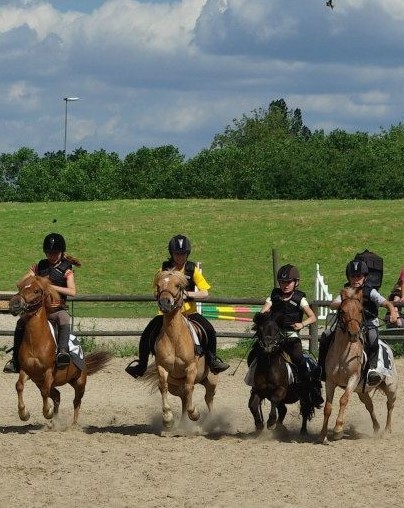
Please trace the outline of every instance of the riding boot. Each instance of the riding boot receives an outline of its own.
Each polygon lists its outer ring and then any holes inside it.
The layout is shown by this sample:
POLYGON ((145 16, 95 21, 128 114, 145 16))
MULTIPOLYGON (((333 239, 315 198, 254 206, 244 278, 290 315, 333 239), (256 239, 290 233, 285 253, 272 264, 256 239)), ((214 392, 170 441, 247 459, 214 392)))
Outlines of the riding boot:
POLYGON ((255 358, 257 357, 259 345, 257 341, 256 340, 252 346, 247 358, 247 365, 250 367, 255 358))
POLYGON ((70 363, 69 345, 70 333, 70 325, 59 325, 58 345, 57 364, 57 368, 62 368, 68 366, 70 363))
POLYGON ((151 351, 150 342, 148 337, 142 335, 139 342, 139 360, 134 360, 128 364, 128 365, 125 369, 126 372, 133 377, 136 378, 143 376, 146 370, 147 370, 148 362, 149 355, 151 351), (136 366, 132 364, 138 362, 136 366))
POLYGON ((214 337, 210 335, 208 337, 208 344, 207 346, 208 350, 206 356, 207 361, 210 369, 212 373, 217 374, 226 370, 230 367, 227 363, 223 362, 216 354, 216 334, 214 337))
POLYGON ((300 392, 301 394, 301 401, 315 408, 320 409, 324 401, 324 400, 321 394, 321 382, 318 376, 319 372, 317 372, 317 376, 312 376, 309 370, 305 358, 297 365, 298 369, 298 375, 300 380, 301 386, 300 392))
POLYGON ((153 318, 148 324, 141 335, 139 343, 139 358, 137 361, 136 359, 129 363, 125 370, 130 375, 135 378, 143 376, 147 369, 148 364, 148 360, 150 353, 154 353, 156 341, 162 328, 163 320, 163 316, 159 315, 153 318), (133 365, 136 361, 138 365, 133 365))
POLYGON ((17 322, 14 334, 14 337, 12 358, 8 361, 3 370, 3 372, 8 373, 18 373, 20 369, 18 357, 21 344, 23 339, 24 333, 24 323, 20 318, 17 322))
POLYGON ((369 368, 367 376, 367 384, 370 386, 374 386, 380 383, 382 380, 381 374, 377 371, 378 355, 378 347, 374 348, 368 350, 368 362, 369 368))
POLYGON ((323 332, 319 341, 319 345, 318 358, 317 363, 321 370, 321 380, 324 381, 326 380, 325 366, 325 362, 328 351, 330 346, 332 335, 333 334, 327 334, 323 332))

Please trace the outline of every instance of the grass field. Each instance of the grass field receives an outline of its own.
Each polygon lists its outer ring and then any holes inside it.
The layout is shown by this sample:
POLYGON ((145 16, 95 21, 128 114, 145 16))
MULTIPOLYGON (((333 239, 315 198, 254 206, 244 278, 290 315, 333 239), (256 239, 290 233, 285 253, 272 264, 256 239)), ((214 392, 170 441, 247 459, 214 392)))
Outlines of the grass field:
MULTIPOLYGON (((289 262, 298 266, 301 273, 301 287, 312 300, 314 293, 315 264, 319 262, 321 271, 334 295, 343 284, 346 263, 358 252, 368 248, 383 256, 385 264, 382 292, 387 296, 404 263, 400 250, 404 201, 251 201, 217 200, 128 200, 126 201, 63 203, 1 203, 0 291, 13 291, 16 282, 31 265, 42 257, 42 240, 45 235, 53 231, 63 234, 67 240, 68 252, 81 260, 83 266, 75 271, 79 294, 150 294, 153 275, 167 256, 167 243, 171 236, 182 232, 190 237, 193 247, 191 258, 195 261, 201 261, 205 275, 212 286, 211 296, 265 298, 273 284, 272 265, 272 250, 277 250, 280 264, 289 262)), ((110 315, 139 315, 132 304, 108 304, 101 312, 110 315)), ((80 307, 82 314, 95 312, 93 306, 84 303, 80 307)), ((154 304, 145 304, 145 315, 154 311, 154 304)))

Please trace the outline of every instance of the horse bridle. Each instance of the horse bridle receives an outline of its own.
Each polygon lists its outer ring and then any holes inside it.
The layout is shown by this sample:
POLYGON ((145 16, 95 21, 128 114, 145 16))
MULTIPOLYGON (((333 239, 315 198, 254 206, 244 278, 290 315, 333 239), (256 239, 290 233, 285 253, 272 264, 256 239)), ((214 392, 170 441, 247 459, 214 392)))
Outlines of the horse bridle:
POLYGON ((40 308, 47 297, 49 295, 42 288, 38 288, 40 289, 40 294, 37 298, 32 301, 28 303, 26 302, 25 298, 21 295, 22 290, 30 286, 30 283, 19 290, 20 291, 16 294, 20 296, 20 297, 24 303, 24 304, 21 308, 21 313, 30 313, 34 312, 40 308))
POLYGON ((361 312, 362 318, 361 322, 358 318, 341 319, 342 313, 342 307, 346 301, 352 300, 357 301, 360 305, 362 301, 358 298, 354 296, 348 296, 341 301, 340 309, 338 319, 338 325, 341 329, 342 331, 346 333, 348 331, 348 327, 349 323, 353 322, 357 322, 358 325, 361 332, 363 330, 364 326, 363 321, 364 323, 364 315, 363 308, 361 312))
POLYGON ((160 299, 162 293, 168 293, 173 299, 173 305, 172 310, 181 307, 183 302, 183 298, 185 291, 182 287, 179 287, 177 292, 174 294, 171 290, 167 289, 158 290, 157 293, 156 297, 158 302, 159 307, 161 310, 160 299))

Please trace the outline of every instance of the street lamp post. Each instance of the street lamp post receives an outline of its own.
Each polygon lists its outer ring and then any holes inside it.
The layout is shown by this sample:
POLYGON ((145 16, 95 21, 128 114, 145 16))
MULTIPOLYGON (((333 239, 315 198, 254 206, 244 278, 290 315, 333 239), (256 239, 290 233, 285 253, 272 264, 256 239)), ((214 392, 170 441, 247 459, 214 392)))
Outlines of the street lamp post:
POLYGON ((73 102, 79 100, 79 98, 77 97, 64 97, 63 99, 65 102, 65 112, 64 131, 64 152, 65 160, 67 157, 67 150, 66 152, 67 146, 67 114, 68 102, 73 102))

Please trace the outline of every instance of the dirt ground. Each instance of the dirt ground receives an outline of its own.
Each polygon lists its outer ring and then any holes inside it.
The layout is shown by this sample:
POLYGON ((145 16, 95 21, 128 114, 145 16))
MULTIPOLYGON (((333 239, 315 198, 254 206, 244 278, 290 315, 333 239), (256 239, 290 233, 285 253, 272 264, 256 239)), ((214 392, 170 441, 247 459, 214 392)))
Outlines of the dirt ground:
MULTIPOLYGON (((89 507, 228 507, 237 504, 244 507, 350 507, 403 506, 404 488, 402 480, 404 439, 404 404, 399 396, 393 416, 393 434, 374 438, 369 416, 355 394, 349 405, 344 439, 325 446, 317 443, 322 421, 322 410, 318 411, 309 425, 309 435, 305 440, 299 436, 300 422, 297 405, 290 406, 286 422, 289 432, 279 437, 266 431, 256 438, 252 418, 247 407, 249 388, 242 382, 247 368, 243 362, 234 375, 238 362, 233 362, 228 372, 221 374, 215 402, 215 414, 207 423, 202 386, 196 388, 196 400, 202 413, 201 422, 190 423, 168 435, 162 436, 160 396, 158 392, 151 394, 150 389, 143 381, 133 379, 123 372, 128 360, 114 359, 109 367, 89 378, 81 411, 79 428, 71 429, 73 390, 68 386, 61 387, 62 401, 60 413, 51 430, 41 413, 41 398, 38 390, 30 381, 26 388, 26 404, 31 413, 31 421, 21 422, 18 417, 15 389, 16 375, 0 373, 0 391, 2 395, 0 454, 0 505, 9 507, 70 507, 82 505, 89 507)), ((385 397, 377 393, 375 399, 380 422, 385 425, 385 397)), ((171 398, 177 417, 180 408, 178 399, 171 398)), ((397 366, 402 378, 404 369, 404 360, 398 360, 397 366)), ((336 407, 335 403, 331 423, 335 423, 336 407)))

